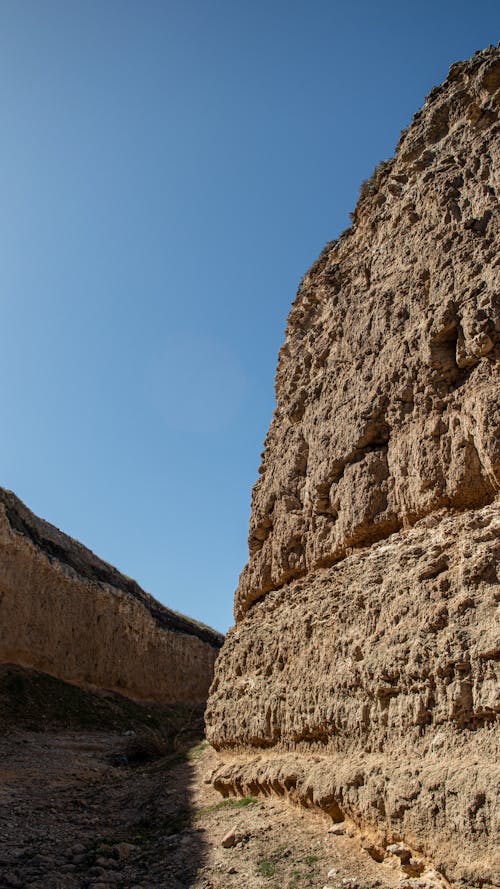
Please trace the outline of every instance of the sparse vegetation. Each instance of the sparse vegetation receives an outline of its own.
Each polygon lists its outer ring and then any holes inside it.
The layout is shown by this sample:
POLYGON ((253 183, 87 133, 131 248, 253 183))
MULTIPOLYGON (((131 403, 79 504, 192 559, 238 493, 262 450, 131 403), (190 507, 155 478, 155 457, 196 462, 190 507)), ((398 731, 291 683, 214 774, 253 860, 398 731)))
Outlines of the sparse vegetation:
POLYGON ((378 190, 379 180, 382 174, 391 167, 392 161, 390 160, 382 160, 375 168, 370 177, 362 182, 360 189, 359 199, 363 200, 368 197, 375 194, 378 190))
POLYGON ((256 798, 249 796, 238 798, 233 797, 224 799, 210 806, 202 808, 196 813, 196 817, 201 817, 204 815, 224 809, 231 808, 244 808, 259 802, 256 798))
POLYGON ((315 855, 309 855, 304 858, 304 862, 309 866, 312 866, 319 861, 319 857, 315 855))
POLYGON ((275 875, 276 869, 275 862, 269 859, 261 859, 257 865, 257 869, 260 875, 270 878, 275 875))
POLYGON ((186 756, 188 760, 196 760, 202 755, 203 751, 209 747, 209 742, 205 739, 204 739, 197 744, 196 744, 187 751, 186 756))
POLYGON ((130 764, 138 764, 151 761, 165 757, 174 752, 174 738, 160 729, 153 729, 149 730, 145 730, 128 738, 125 749, 125 754, 130 764))

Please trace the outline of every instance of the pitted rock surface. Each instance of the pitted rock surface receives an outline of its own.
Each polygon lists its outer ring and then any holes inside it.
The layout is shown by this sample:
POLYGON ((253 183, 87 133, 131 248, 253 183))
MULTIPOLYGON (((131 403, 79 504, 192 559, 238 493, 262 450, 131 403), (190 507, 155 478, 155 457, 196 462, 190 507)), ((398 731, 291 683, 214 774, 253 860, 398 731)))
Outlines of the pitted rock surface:
POLYGON ((495 816, 499 637, 495 606, 498 598, 498 496, 500 476, 499 395, 499 141, 500 51, 492 47, 452 67, 445 83, 434 89, 400 141, 395 158, 380 165, 362 189, 351 228, 326 248, 302 282, 290 315, 276 377, 277 408, 266 440, 259 480, 253 490, 248 562, 235 598, 236 626, 229 633, 217 665, 207 713, 208 736, 223 758, 214 780, 221 793, 276 793, 349 821, 360 832, 372 831, 374 856, 388 856, 388 847, 403 841, 455 885, 495 884, 495 848, 499 831, 495 816))
POLYGON ((452 67, 447 83, 433 91, 400 142, 396 158, 381 165, 368 183, 363 185, 352 228, 327 247, 304 278, 289 317, 285 343, 280 352, 276 381, 277 409, 266 440, 260 477, 253 492, 249 540, 250 560, 243 574, 236 600, 236 614, 240 618, 257 598, 295 578, 342 558, 349 547, 370 544, 440 508, 467 508, 492 502, 499 485, 500 459, 497 359, 500 328, 498 186, 500 147, 497 113, 500 78, 499 52, 493 49, 452 67))
POLYGON ((390 738, 398 745, 412 741, 424 750, 427 727, 451 732, 463 745, 462 726, 475 730, 471 740, 476 744, 483 728, 487 737, 500 705, 498 680, 499 638, 495 619, 499 590, 496 571, 500 555, 500 518, 495 505, 457 515, 436 514, 420 521, 415 527, 350 555, 337 564, 268 594, 229 634, 212 688, 207 720, 212 741, 224 748, 256 745, 265 748, 281 743, 305 750, 345 752, 357 745, 368 753, 385 752, 390 738), (231 676, 230 696, 225 685, 231 676), (237 701, 245 708, 245 713, 236 708, 237 701))

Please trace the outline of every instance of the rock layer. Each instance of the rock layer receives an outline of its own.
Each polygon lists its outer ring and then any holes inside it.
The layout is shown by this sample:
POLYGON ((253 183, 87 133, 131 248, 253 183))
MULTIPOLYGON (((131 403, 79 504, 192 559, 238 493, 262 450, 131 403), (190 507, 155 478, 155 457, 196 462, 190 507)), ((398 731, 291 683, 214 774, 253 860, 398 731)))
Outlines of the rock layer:
POLYGON ((498 199, 500 52, 493 47, 451 67, 447 82, 432 91, 399 144, 395 159, 382 163, 362 189, 351 228, 326 248, 302 282, 290 315, 276 377, 277 408, 267 437, 259 479, 253 491, 248 562, 235 598, 236 627, 230 632, 218 663, 207 714, 209 738, 226 758, 214 780, 222 792, 283 792, 373 833, 381 860, 390 844, 404 839, 423 860, 432 860, 449 879, 473 885, 493 882, 495 773, 492 765, 498 700, 498 641, 494 613, 498 558, 497 500, 500 478, 498 366, 500 332, 498 199))
POLYGON ((256 598, 311 570, 342 558, 349 547, 372 543, 440 507, 466 508, 492 501, 500 474, 500 443, 494 434, 500 415, 493 378, 500 321, 498 294, 498 189, 499 149, 497 114, 500 68, 497 50, 453 66, 445 85, 434 90, 400 142, 396 158, 382 164, 362 189, 352 228, 326 248, 303 280, 288 320, 286 339, 280 353, 276 381, 277 409, 266 440, 260 478, 253 491, 249 541, 250 561, 241 578, 235 612, 241 617, 256 598))
POLYGON ((223 639, 220 634, 164 607, 135 583, 96 556, 89 550, 48 523, 38 518, 11 492, 0 489, 0 662, 32 667, 78 685, 112 690, 139 699, 167 702, 205 703, 215 664, 223 639))

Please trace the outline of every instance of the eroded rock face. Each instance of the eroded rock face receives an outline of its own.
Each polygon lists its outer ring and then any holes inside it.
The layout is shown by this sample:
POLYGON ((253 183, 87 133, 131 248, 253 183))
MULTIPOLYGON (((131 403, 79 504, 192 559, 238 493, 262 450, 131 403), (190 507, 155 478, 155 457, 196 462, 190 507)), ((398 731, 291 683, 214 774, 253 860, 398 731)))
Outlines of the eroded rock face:
POLYGON ((407 132, 402 136, 395 159, 384 163, 362 190, 352 228, 335 243, 328 245, 304 279, 289 317, 285 343, 280 352, 276 383, 277 408, 266 442, 260 477, 253 491, 249 541, 250 561, 242 576, 235 604, 238 617, 260 596, 313 569, 343 558, 348 547, 371 543, 441 507, 465 508, 491 502, 500 476, 500 444, 495 434, 499 418, 494 362, 500 324, 498 293, 498 195, 499 147, 497 113, 500 69, 497 49, 452 67, 447 83, 433 92, 407 132))
POLYGON ((351 229, 327 247, 302 282, 291 312, 276 377, 277 408, 266 441, 260 477, 253 491, 248 565, 242 573, 235 601, 236 627, 230 632, 218 663, 207 714, 209 738, 221 752, 232 753, 214 780, 223 793, 256 791, 286 793, 377 834, 377 856, 402 839, 454 881, 493 882, 494 794, 498 779, 493 767, 494 729, 499 707, 497 662, 500 651, 494 609, 497 586, 500 461, 498 364, 500 330, 498 209, 500 52, 492 48, 452 67, 446 83, 433 90, 400 141, 395 159, 382 164, 362 188, 351 229))
POLYGON ((0 489, 0 661, 37 669, 82 686, 113 690, 135 698, 168 702, 205 703, 223 637, 214 631, 167 609, 142 590, 137 584, 97 557, 89 550, 48 523, 38 518, 11 492, 0 489))

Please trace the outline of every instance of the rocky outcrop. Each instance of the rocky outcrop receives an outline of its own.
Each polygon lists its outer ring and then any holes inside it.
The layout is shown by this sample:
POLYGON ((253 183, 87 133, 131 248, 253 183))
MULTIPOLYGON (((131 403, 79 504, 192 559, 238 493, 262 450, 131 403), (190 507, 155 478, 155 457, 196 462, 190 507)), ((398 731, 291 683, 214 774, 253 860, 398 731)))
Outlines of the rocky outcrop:
POLYGON ((220 634, 164 607, 129 578, 98 558, 89 550, 48 523, 38 518, 11 492, 0 489, 0 661, 37 669, 78 685, 116 691, 134 698, 166 702, 204 703, 213 674, 214 663, 223 641, 220 634))
POLYGON ((500 330, 498 208, 500 52, 492 47, 452 67, 445 83, 432 91, 399 144, 395 158, 380 165, 362 189, 350 229, 326 247, 302 282, 290 315, 276 377, 277 408, 266 440, 259 480, 253 490, 248 564, 242 574, 235 601, 236 627, 230 632, 218 663, 207 714, 209 738, 225 757, 214 780, 222 793, 259 791, 285 794, 352 824, 379 861, 391 854, 387 848, 404 840, 415 856, 404 872, 414 878, 431 862, 451 881, 477 885, 493 882, 494 794, 498 779, 493 767, 494 729, 499 707, 497 662, 500 650, 494 608, 497 586, 500 459, 498 367, 500 330))

